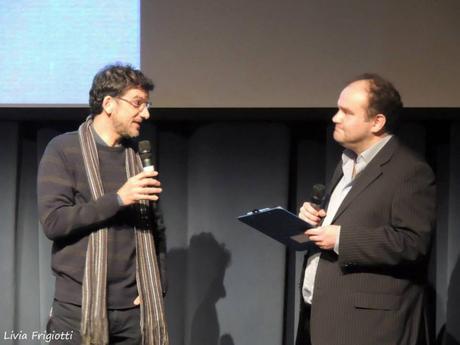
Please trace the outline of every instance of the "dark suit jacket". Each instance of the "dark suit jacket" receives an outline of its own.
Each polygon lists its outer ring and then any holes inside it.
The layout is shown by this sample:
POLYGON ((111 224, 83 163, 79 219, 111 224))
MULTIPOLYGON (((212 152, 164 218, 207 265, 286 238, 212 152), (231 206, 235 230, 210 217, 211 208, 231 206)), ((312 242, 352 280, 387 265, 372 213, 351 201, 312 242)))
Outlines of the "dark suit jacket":
MULTIPOLYGON (((341 226, 339 256, 332 251, 322 251, 315 280, 315 287, 312 305, 310 325, 311 340, 313 345, 411 345, 420 344, 425 329, 424 308, 424 290, 426 262, 435 221, 435 184, 433 172, 424 161, 393 137, 357 177, 351 190, 336 213, 332 223, 341 226)), ((340 162, 328 187, 328 197, 342 176, 342 167, 340 162)), ((305 343, 305 327, 299 323, 298 344, 305 343)), ((301 315, 300 320, 305 320, 305 315, 301 315)), ((301 313, 306 309, 301 306, 301 313)))

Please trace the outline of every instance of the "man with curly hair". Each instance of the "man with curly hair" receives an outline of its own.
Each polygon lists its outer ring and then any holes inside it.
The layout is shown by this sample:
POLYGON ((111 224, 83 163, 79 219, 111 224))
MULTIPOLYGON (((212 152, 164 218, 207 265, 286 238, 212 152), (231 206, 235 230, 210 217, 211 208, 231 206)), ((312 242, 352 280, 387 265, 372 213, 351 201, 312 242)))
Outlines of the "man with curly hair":
POLYGON ((51 315, 47 327, 48 332, 68 332, 72 339, 61 342, 67 344, 168 344, 168 335, 164 313, 163 296, 165 289, 164 263, 166 250, 164 224, 156 203, 161 190, 156 171, 143 172, 138 153, 132 139, 138 136, 143 122, 149 118, 149 94, 154 88, 153 82, 140 71, 128 65, 117 64, 107 66, 95 75, 89 95, 91 114, 77 131, 62 134, 51 140, 46 149, 40 163, 38 177, 38 205, 40 220, 47 237, 53 241, 52 258, 52 270, 56 277, 55 294, 51 315))

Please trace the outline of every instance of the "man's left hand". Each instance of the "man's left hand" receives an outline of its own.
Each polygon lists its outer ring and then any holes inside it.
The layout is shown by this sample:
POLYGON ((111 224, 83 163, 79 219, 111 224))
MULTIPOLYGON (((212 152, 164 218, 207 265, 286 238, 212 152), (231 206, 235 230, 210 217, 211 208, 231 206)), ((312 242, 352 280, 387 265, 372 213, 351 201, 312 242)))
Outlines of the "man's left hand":
POLYGON ((340 225, 329 225, 327 226, 314 228, 309 230, 305 231, 305 235, 320 248, 324 250, 333 250, 337 240, 337 235, 340 229, 340 225))

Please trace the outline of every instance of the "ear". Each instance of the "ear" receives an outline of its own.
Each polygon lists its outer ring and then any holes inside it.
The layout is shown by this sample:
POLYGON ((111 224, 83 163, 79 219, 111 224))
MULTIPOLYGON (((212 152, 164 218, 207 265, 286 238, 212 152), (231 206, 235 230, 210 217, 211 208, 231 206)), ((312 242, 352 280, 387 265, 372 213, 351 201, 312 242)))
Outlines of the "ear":
POLYGON ((386 116, 382 114, 376 114, 372 120, 373 121, 372 130, 373 133, 379 133, 383 131, 386 123, 386 116))
POLYGON ((102 102, 103 111, 109 115, 111 115, 112 112, 114 107, 114 101, 113 97, 109 96, 105 96, 102 102))

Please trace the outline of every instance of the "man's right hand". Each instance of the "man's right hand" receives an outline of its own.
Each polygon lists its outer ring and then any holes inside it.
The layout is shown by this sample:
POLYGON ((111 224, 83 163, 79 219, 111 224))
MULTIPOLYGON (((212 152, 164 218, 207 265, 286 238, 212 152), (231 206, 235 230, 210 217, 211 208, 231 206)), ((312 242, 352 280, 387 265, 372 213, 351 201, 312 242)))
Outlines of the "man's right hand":
POLYGON ((158 171, 151 171, 147 172, 142 172, 128 179, 125 183, 117 192, 118 195, 121 199, 124 206, 130 205, 135 203, 141 200, 150 200, 155 201, 159 199, 157 194, 161 193, 162 189, 160 188, 161 184, 155 177, 158 175, 158 171))
POLYGON ((317 227, 320 223, 322 219, 326 216, 326 211, 323 209, 319 209, 314 207, 314 205, 308 202, 305 202, 302 206, 299 211, 299 218, 300 218, 308 223, 314 227, 317 227))

